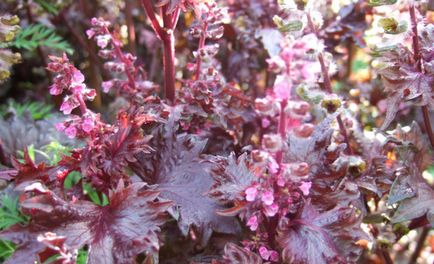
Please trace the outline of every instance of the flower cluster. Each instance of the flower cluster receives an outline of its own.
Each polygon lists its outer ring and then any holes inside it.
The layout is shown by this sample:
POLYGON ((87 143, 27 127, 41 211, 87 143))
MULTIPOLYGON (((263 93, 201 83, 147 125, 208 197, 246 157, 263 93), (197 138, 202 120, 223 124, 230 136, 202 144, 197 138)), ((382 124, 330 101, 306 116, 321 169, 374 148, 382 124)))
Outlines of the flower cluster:
POLYGON ((101 49, 98 54, 103 59, 108 60, 104 65, 105 69, 114 74, 115 76, 125 74, 127 79, 114 78, 103 82, 102 89, 106 94, 112 89, 118 92, 127 94, 132 96, 139 92, 142 93, 154 90, 155 86, 152 82, 146 80, 146 76, 142 68, 135 65, 137 57, 127 52, 123 52, 121 49, 123 45, 121 41, 116 34, 111 32, 109 28, 112 24, 102 18, 92 18, 91 22, 92 28, 88 29, 86 33, 89 39, 95 39, 97 46, 101 49))
POLYGON ((81 112, 81 117, 74 115, 70 118, 62 123, 57 124, 56 128, 60 131, 64 131, 68 137, 73 138, 78 137, 84 137, 90 134, 96 127, 99 122, 99 116, 88 109, 85 103, 85 99, 92 101, 96 95, 96 91, 93 89, 89 89, 84 82, 85 79, 83 74, 73 65, 69 61, 65 53, 62 57, 49 56, 51 61, 48 65, 47 68, 50 72, 57 73, 53 80, 53 83, 50 87, 50 94, 55 95, 59 95, 66 93, 62 103, 59 109, 66 115, 70 115, 74 109, 79 108, 81 112))

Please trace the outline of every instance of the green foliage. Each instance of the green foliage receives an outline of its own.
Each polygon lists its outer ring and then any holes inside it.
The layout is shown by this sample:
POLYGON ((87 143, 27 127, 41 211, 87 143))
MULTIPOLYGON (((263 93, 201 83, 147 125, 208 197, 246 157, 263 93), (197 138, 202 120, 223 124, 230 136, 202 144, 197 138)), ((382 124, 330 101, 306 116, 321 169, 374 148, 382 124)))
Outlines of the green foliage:
MULTIPOLYGON (((97 190, 87 183, 83 183, 82 187, 83 189, 83 193, 89 197, 92 202, 98 205, 103 206, 108 205, 109 203, 108 197, 103 193, 100 194, 97 190)), ((64 187, 65 189, 69 189, 76 184, 79 183, 82 178, 82 176, 79 172, 75 171, 73 171, 68 174, 64 182, 64 187)))
POLYGON ((18 197, 12 198, 7 195, 3 195, 1 198, 0 219, 0 229, 6 229, 13 225, 20 223, 23 224, 27 223, 27 217, 21 214, 21 213, 18 209, 18 197))
POLYGON ((0 262, 2 262, 12 255, 14 252, 16 247, 12 242, 3 240, 0 240, 0 262))
POLYGON ((34 2, 35 2, 44 9, 44 10, 53 15, 58 15, 59 12, 55 5, 45 0, 34 0, 34 2))
POLYGON ((388 5, 392 5, 398 2, 397 1, 397 0, 368 0, 368 4, 372 6, 379 6, 388 5))
POLYGON ((107 196, 103 193, 101 195, 89 184, 85 183, 84 182, 83 187, 84 194, 88 195, 88 196, 91 200, 94 203, 101 206, 105 206, 109 204, 109 201, 107 196))
POLYGON ((43 147, 42 146, 41 154, 44 153, 49 161, 50 161, 50 165, 55 165, 61 160, 62 156, 69 156, 72 149, 71 147, 68 147, 61 144, 57 141, 53 141, 43 147))
POLYGON ((7 105, 4 105, 0 106, 0 116, 4 116, 8 111, 9 109, 13 109, 17 116, 23 116, 25 112, 29 113, 34 120, 40 120, 48 118, 51 116, 51 112, 53 108, 53 106, 52 105, 44 104, 45 103, 34 101, 36 102, 29 102, 19 103, 12 100, 10 100, 7 105))
POLYGON ((65 189, 69 189, 71 188, 80 181, 82 177, 80 173, 76 171, 73 171, 69 173, 65 179, 64 183, 64 187, 65 189))
POLYGON ((64 40, 56 34, 54 29, 49 28, 41 24, 33 24, 21 30, 16 36, 15 40, 8 45, 21 49, 33 50, 41 46, 47 47, 60 50, 72 54, 73 50, 69 43, 64 40))
POLYGON ((78 264, 85 264, 87 263, 88 251, 84 249, 80 249, 78 252, 78 254, 76 262, 78 264))

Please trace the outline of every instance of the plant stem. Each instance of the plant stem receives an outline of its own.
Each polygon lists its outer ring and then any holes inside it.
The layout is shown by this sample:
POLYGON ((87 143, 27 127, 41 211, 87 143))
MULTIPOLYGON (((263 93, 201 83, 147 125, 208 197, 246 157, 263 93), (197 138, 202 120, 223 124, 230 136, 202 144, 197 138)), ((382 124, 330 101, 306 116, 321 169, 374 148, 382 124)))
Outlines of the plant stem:
POLYGON ((206 32, 208 28, 208 24, 206 21, 203 26, 199 41, 198 54, 198 56, 196 66, 196 80, 199 80, 201 71, 201 65, 202 59, 201 61, 200 51, 204 48, 206 39, 206 32))
MULTIPOLYGON (((283 141, 286 139, 287 118, 287 116, 285 110, 285 109, 287 105, 287 100, 282 100, 281 105, 281 107, 280 116, 278 124, 278 132, 280 135, 283 141)), ((283 150, 279 150, 276 155, 276 161, 279 166, 279 173, 281 169, 281 165, 283 158, 283 150)))
POLYGON ((429 233, 430 229, 431 228, 425 227, 423 228, 418 240, 417 245, 409 260, 408 264, 416 263, 418 257, 423 248, 424 244, 425 241, 429 233))
MULTIPOLYGON (((409 9, 410 16, 411 22, 412 33, 413 33, 412 37, 413 55, 417 68, 419 72, 423 73, 422 62, 421 58, 419 40, 417 26, 417 22, 415 8, 414 4, 410 4, 409 9)), ((431 124, 429 116, 429 109, 427 105, 423 105, 425 106, 422 106, 422 110, 425 128, 431 145, 434 149, 434 135, 431 124)))
POLYGON ((159 39, 163 41, 163 50, 164 83, 164 92, 167 99, 173 103, 175 100, 175 63, 174 65, 175 57, 175 47, 174 30, 178 21, 180 12, 180 8, 178 7, 172 12, 168 12, 167 5, 163 6, 161 10, 161 15, 163 19, 163 28, 160 24, 155 14, 152 4, 150 0, 141 0, 142 4, 146 13, 151 21, 152 26, 159 39))
POLYGON ((164 53, 163 55, 164 59, 164 65, 163 63, 164 71, 164 83, 165 97, 170 101, 174 102, 175 98, 175 67, 174 63, 175 55, 175 46, 173 31, 168 29, 168 32, 163 35, 163 39, 164 53))
MULTIPOLYGON (((325 90, 329 93, 333 93, 332 88, 327 66, 326 67, 322 51, 318 55, 318 59, 320 63, 322 73, 324 81, 324 86, 325 90)), ((349 138, 340 114, 337 116, 337 120, 339 127, 340 131, 344 138, 344 140, 347 146, 347 154, 352 155, 353 151, 349 143, 349 138)), ((318 31, 313 22, 309 13, 307 13, 308 25, 310 28, 315 34, 318 38, 319 35, 318 31)))

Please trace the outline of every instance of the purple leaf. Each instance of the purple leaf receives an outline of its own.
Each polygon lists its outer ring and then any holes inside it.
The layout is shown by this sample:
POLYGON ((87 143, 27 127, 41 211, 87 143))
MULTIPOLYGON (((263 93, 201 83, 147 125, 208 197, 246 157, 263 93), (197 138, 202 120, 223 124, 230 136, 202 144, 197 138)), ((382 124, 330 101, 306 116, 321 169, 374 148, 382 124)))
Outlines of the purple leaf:
POLYGON ((57 235, 66 237, 65 244, 74 249, 79 249, 85 245, 89 245, 89 263, 131 263, 136 255, 140 253, 155 254, 159 248, 159 242, 157 234, 160 230, 160 226, 166 222, 165 212, 172 203, 155 201, 159 194, 157 190, 143 189, 146 184, 138 183, 124 188, 119 185, 118 189, 109 195, 110 204, 102 207, 87 201, 66 202, 55 194, 47 189, 45 193, 37 195, 24 201, 21 205, 23 212, 33 217, 28 226, 16 225, 0 234, 0 238, 11 240, 19 246, 7 263, 26 263, 21 261, 24 255, 28 262, 37 259, 36 254, 41 252, 45 248, 36 240, 37 236, 49 231, 57 235))

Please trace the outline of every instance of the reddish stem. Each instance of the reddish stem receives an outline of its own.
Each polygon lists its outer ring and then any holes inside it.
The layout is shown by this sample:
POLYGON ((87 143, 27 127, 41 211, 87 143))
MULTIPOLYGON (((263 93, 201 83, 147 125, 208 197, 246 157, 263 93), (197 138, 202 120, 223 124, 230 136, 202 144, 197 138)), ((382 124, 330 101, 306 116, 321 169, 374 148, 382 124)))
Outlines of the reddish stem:
POLYGON ((175 57, 175 41, 173 32, 176 27, 179 17, 180 13, 180 9, 176 8, 173 12, 168 12, 167 5, 163 6, 161 10, 161 14, 163 21, 164 29, 160 24, 156 17, 152 4, 150 0, 142 0, 142 4, 150 20, 153 28, 158 37, 162 40, 163 44, 164 60, 163 58, 164 76, 164 88, 165 96, 169 101, 174 102, 175 100, 175 63, 174 65, 175 57))
POLYGON ((80 109, 80 110, 83 116, 87 111, 87 107, 84 101, 83 96, 79 95, 78 98, 80 106, 79 105, 80 109))
MULTIPOLYGON (((419 40, 417 26, 417 22, 415 8, 414 4, 410 4, 409 10, 411 21, 412 30, 413 34, 412 38, 413 54, 416 65, 419 72, 423 73, 422 62, 421 58, 419 40)), ((423 105, 425 106, 422 106, 422 110, 425 128, 431 145, 434 149, 434 135, 431 124, 429 114, 429 109, 427 105, 423 105)))
MULTIPOLYGON (((282 100, 281 105, 280 118, 278 124, 278 132, 283 140, 287 139, 286 138, 287 119, 287 115, 286 114, 285 109, 287 105, 287 100, 282 100)), ((283 158, 283 150, 279 150, 276 155, 276 161, 279 166, 279 173, 281 169, 281 165, 283 158)))
POLYGON ((196 66, 196 80, 199 80, 201 71, 201 67, 202 59, 201 61, 200 51, 204 48, 206 40, 206 32, 208 28, 208 22, 205 22, 203 26, 199 41, 198 54, 198 56, 196 66))
POLYGON ((156 16, 152 5, 151 0, 142 0, 141 2, 144 9, 151 22, 151 24, 159 39, 160 38, 161 39, 162 34, 163 34, 161 25, 160 25, 156 16))

